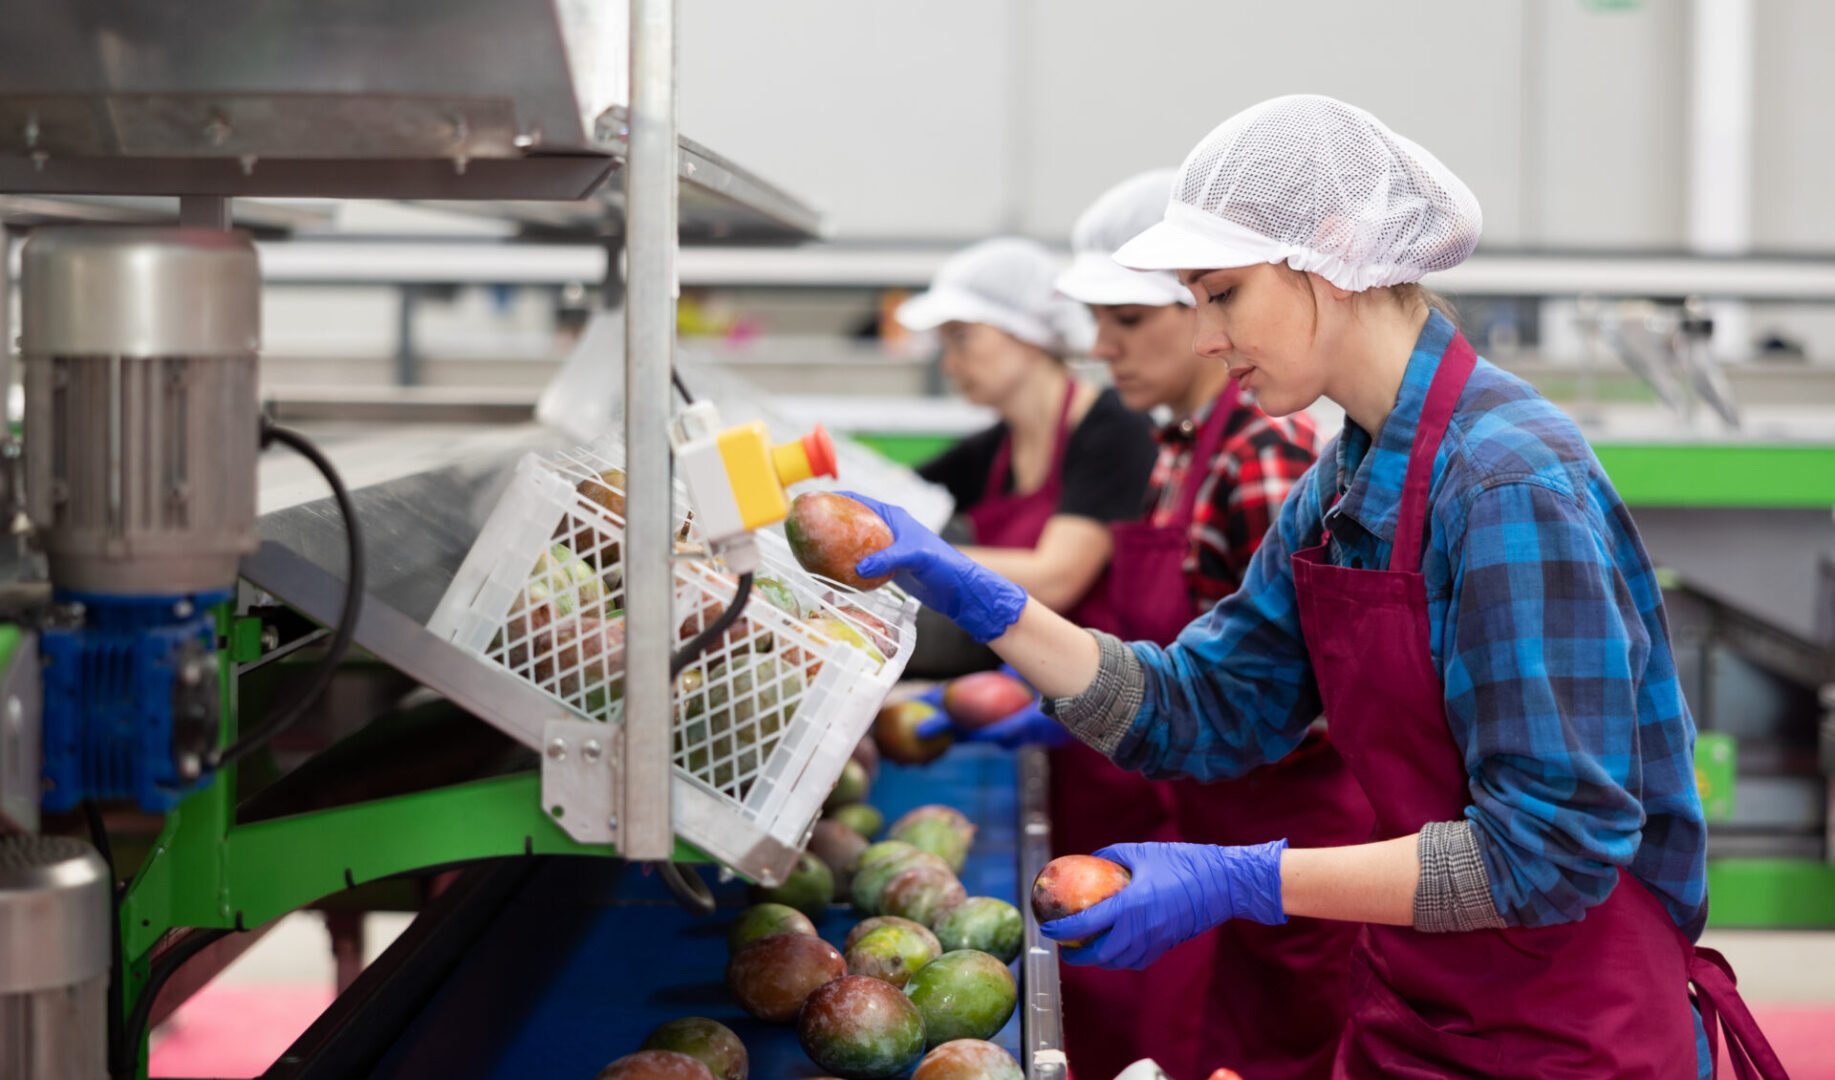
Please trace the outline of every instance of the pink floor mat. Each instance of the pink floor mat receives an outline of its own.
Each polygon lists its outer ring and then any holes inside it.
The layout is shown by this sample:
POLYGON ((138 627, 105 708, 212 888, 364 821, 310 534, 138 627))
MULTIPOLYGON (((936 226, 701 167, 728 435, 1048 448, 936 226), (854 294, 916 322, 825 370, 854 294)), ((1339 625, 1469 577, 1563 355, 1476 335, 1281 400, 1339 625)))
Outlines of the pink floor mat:
MULTIPOLYGON (((266 984, 210 986, 191 1000, 156 1033, 149 1074, 154 1077, 250 1078, 261 1075, 334 999, 329 985, 266 984)), ((1753 1006, 1753 1012, 1794 1080, 1835 1080, 1835 1004, 1753 1006)), ((1723 1057, 1722 1077, 1734 1076, 1723 1057)), ((1253 1073, 1245 1071, 1246 1080, 1253 1080, 1253 1073)))
POLYGON ((329 984, 306 984, 210 985, 184 1005, 155 1033, 149 1071, 151 1077, 249 1078, 261 1075, 335 998, 329 984))

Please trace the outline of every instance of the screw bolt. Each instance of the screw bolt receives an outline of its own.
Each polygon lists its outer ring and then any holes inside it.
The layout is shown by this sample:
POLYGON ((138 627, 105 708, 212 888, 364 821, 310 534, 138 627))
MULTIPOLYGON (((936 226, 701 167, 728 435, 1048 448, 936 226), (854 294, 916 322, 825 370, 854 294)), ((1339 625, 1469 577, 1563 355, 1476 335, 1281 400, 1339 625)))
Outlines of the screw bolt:
POLYGON ((566 742, 560 738, 554 738, 547 744, 546 752, 549 759, 558 762, 565 760, 566 756, 566 742))
POLYGON ((597 739, 589 739, 584 743, 583 748, 584 755, 587 761, 592 762, 597 762, 601 756, 601 746, 597 739))

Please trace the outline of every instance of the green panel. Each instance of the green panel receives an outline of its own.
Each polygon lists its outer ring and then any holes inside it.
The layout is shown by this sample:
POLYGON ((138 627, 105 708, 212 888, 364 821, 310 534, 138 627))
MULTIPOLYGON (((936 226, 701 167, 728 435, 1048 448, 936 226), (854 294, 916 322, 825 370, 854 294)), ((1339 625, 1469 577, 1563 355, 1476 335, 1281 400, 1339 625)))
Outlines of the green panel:
POLYGON ((850 436, 858 442, 899 464, 915 467, 932 459, 957 441, 956 436, 906 433, 884 433, 880 434, 854 433, 850 436))
POLYGON ((9 623, 0 624, 0 672, 3 672, 10 663, 22 639, 23 632, 18 625, 9 623))
POLYGON ((1827 508, 1835 505, 1835 446, 1690 444, 1595 445, 1596 454, 1626 503, 1635 506, 1784 508, 1827 508))
POLYGON ((1835 867, 1819 861, 1782 859, 1728 859, 1711 860, 1708 864, 1710 911, 1709 926, 1718 929, 1751 928, 1835 928, 1835 867))
POLYGON ((1698 735, 1695 756, 1695 772, 1698 791, 1703 804, 1705 819, 1710 824, 1725 822, 1732 818, 1735 808, 1737 764, 1737 742, 1733 736, 1719 732, 1703 732, 1698 735))

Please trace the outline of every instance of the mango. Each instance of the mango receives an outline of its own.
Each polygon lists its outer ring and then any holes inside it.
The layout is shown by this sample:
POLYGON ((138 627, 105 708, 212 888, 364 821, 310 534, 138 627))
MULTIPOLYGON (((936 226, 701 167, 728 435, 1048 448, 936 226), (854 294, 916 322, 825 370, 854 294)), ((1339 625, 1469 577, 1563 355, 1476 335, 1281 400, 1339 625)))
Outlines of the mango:
POLYGON ((827 865, 833 877, 832 899, 837 902, 847 901, 851 895, 850 888, 853 875, 856 871, 860 854, 869 846, 865 838, 847 825, 832 819, 822 819, 815 824, 806 850, 827 865))
POLYGON ((882 893, 879 906, 882 913, 908 919, 931 927, 941 914, 966 899, 965 889, 950 869, 926 865, 918 865, 904 871, 889 881, 882 893))
POLYGON ((876 716, 873 729, 873 738, 884 757, 900 764, 915 765, 926 764, 940 756, 953 744, 954 738, 948 729, 927 738, 920 738, 915 731, 919 723, 937 714, 937 709, 926 703, 915 700, 886 705, 876 716))
POLYGON ((776 934, 789 933, 815 935, 817 931, 810 919, 798 909, 779 903, 761 903, 748 908, 734 923, 729 932, 729 953, 736 953, 754 941, 776 934))
POLYGON ((855 568, 860 560, 891 545, 894 538, 888 525, 863 504, 841 495, 825 492, 799 494, 792 504, 784 527, 793 554, 801 566, 809 572, 861 591, 875 589, 890 579, 891 574, 868 580, 859 576, 855 568))
POLYGON ((784 933, 761 938, 744 947, 728 961, 725 983, 743 1009, 752 1016, 768 1022, 791 1023, 806 998, 819 987, 846 974, 846 964, 842 954, 826 941, 811 935, 784 933))
POLYGON ((953 877, 953 873, 941 859, 929 853, 913 850, 912 852, 869 864, 865 861, 867 853, 863 851, 862 862, 851 883, 850 897, 857 911, 867 916, 882 914, 881 905, 883 894, 889 883, 900 874, 917 866, 930 865, 953 877))
POLYGON ((884 823, 883 814, 874 807, 864 803, 855 803, 850 805, 839 806, 828 812, 828 818, 849 828, 870 841, 880 833, 884 823))
POLYGON ((950 951, 970 949, 986 952, 1009 964, 1018 957, 1023 945, 1024 925, 1022 914, 1012 905, 996 897, 969 897, 946 911, 932 924, 936 937, 944 949, 950 951))
POLYGON ((884 924, 861 937, 845 951, 849 973, 881 979, 901 989, 916 971, 941 955, 934 934, 922 933, 903 924, 884 924))
POLYGON ((822 860, 806 851, 800 854, 795 868, 782 884, 771 888, 755 886, 750 890, 753 903, 768 903, 783 904, 796 909, 814 922, 819 922, 826 917, 828 906, 834 897, 834 879, 832 871, 822 860))
POLYGON ((941 706, 957 725, 976 730, 1003 719, 1033 703, 1037 695, 1022 682, 1001 672, 989 671, 964 676, 951 681, 945 690, 941 706))
POLYGON ((798 1018, 798 1038, 804 1050, 817 1065, 844 1080, 873 1080, 903 1075, 925 1052, 925 1024, 915 1003, 890 984, 871 977, 850 975, 829 983, 811 993, 798 1018))
POLYGON ((829 811, 844 805, 862 802, 866 798, 870 788, 870 780, 864 765, 850 757, 843 767, 842 772, 824 804, 824 810, 829 811))
POLYGON ((955 1039, 990 1039, 1006 1024, 1017 1004, 1017 983, 1007 965, 991 955, 973 950, 947 952, 917 972, 905 989, 923 1016, 928 1047, 934 1048, 955 1039))
POLYGON ((717 1021, 702 1017, 687 1017, 669 1021, 657 1027, 646 1038, 639 1049, 672 1051, 696 1058, 713 1074, 714 1080, 747 1080, 750 1065, 745 1045, 732 1030, 717 1021))
POLYGON ((911 844, 916 848, 937 855, 955 872, 960 873, 965 864, 974 830, 972 825, 967 832, 960 831, 949 822, 940 818, 926 818, 892 830, 891 837, 911 844))
POLYGON ((981 1040, 960 1039, 947 1042, 930 1051, 921 1061, 909 1080, 1024 1080, 1023 1070, 1010 1054, 997 1044, 981 1040))
MULTIPOLYGON (((1035 880, 1031 894, 1031 904, 1036 917, 1041 924, 1078 913, 1114 895, 1127 885, 1132 877, 1125 868, 1111 861, 1088 855, 1066 855, 1053 860, 1045 866, 1035 880)), ((1074 948, 1087 944, 1088 938, 1060 942, 1061 947, 1074 948)))
POLYGON ((943 952, 938 939, 928 927, 910 920, 894 916, 881 915, 864 919, 851 929, 844 942, 843 951, 851 950, 861 939, 874 930, 887 926, 895 926, 910 930, 925 941, 933 955, 939 955, 943 952))

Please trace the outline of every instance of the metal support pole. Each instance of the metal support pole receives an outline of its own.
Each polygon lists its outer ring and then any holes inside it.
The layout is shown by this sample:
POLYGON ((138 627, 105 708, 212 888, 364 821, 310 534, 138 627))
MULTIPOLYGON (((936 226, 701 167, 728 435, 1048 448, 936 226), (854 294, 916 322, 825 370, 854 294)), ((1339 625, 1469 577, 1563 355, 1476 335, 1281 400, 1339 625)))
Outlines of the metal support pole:
POLYGON ((417 385, 421 382, 420 360, 415 330, 415 321, 422 289, 419 284, 407 283, 397 289, 399 298, 395 363, 395 381, 397 386, 408 387, 417 385))
POLYGON ((672 606, 669 421, 671 372, 675 342, 678 141, 675 114, 675 0, 630 0, 629 150, 624 171, 627 261, 625 420, 627 492, 626 575, 627 632, 625 688, 623 815, 618 828, 620 850, 629 859, 665 859, 674 851, 671 811, 671 686, 669 666, 675 627, 672 606))

